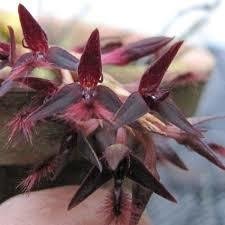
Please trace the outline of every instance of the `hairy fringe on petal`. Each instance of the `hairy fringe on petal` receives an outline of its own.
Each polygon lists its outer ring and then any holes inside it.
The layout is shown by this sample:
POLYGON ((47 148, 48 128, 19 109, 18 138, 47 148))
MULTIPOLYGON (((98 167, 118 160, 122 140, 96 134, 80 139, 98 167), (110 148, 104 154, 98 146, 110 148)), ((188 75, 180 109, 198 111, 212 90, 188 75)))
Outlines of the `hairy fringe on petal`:
POLYGON ((20 142, 19 138, 24 137, 27 142, 32 144, 32 133, 34 125, 34 123, 28 119, 27 120, 27 116, 35 109, 31 108, 27 108, 27 109, 20 112, 10 121, 6 124, 7 130, 8 130, 10 134, 9 135, 7 144, 11 144, 16 142, 20 142))
POLYGON ((105 199, 104 204, 103 203, 100 209, 99 207, 99 213, 103 214, 105 222, 105 224, 110 225, 128 225, 129 223, 130 214, 131 206, 131 197, 129 193, 123 192, 122 191, 121 206, 121 213, 120 215, 116 215, 114 211, 113 212, 114 202, 113 192, 111 191, 112 192, 108 193, 105 199))
POLYGON ((50 157, 46 160, 40 164, 30 171, 28 176, 18 184, 17 188, 18 188, 23 192, 30 192, 34 187, 38 186, 43 179, 49 179, 53 176, 58 165, 57 161, 53 155, 52 157, 50 157))

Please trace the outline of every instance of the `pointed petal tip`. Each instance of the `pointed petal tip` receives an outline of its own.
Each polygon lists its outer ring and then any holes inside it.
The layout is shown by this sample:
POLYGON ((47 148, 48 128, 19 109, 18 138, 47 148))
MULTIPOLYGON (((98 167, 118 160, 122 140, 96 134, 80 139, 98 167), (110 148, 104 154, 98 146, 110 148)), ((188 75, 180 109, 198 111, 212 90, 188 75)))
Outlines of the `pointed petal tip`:
POLYGON ((177 201, 175 197, 171 194, 170 193, 167 199, 174 203, 177 203, 177 201))
POLYGON ((20 4, 18 6, 18 10, 19 18, 23 33, 25 42, 27 46, 23 46, 30 49, 34 51, 35 52, 47 52, 48 48, 48 41, 46 33, 44 31, 39 24, 31 14, 25 7, 24 5, 20 4))
POLYGON ((99 33, 98 29, 95 29, 91 34, 88 40, 82 55, 81 54, 80 62, 78 66, 78 79, 82 87, 92 88, 96 87, 98 83, 102 81, 102 66, 101 57, 100 40, 99 33))
POLYGON ((27 9, 23 4, 19 3, 18 8, 18 13, 21 20, 21 16, 22 18, 26 13, 26 15, 31 13, 27 10, 27 9))
POLYGON ((68 212, 69 211, 78 205, 78 204, 74 202, 73 203, 72 199, 67 208, 68 212))
POLYGON ((172 45, 157 59, 152 64, 144 73, 140 81, 139 88, 139 92, 143 95, 156 92, 166 72, 176 55, 178 51, 183 43, 183 41, 178 41, 172 45))

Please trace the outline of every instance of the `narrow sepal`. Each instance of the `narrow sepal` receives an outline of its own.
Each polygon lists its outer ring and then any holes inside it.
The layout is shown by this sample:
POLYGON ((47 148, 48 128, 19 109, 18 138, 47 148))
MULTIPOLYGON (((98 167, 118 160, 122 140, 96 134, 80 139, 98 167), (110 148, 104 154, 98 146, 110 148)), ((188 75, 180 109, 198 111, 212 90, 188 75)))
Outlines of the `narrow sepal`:
POLYGON ((145 102, 142 97, 138 92, 134 92, 127 98, 125 102, 116 113, 116 114, 114 119, 116 127, 119 127, 133 122, 150 111, 149 108, 145 102))
POLYGON ((179 143, 185 145, 189 147, 194 151, 198 153, 200 155, 204 157, 217 166, 224 170, 225 170, 225 166, 217 157, 214 153, 212 149, 210 147, 205 141, 206 140, 201 139, 197 137, 190 136, 187 136, 187 137, 180 141, 178 140, 179 143))
POLYGON ((188 170, 187 166, 185 164, 182 159, 181 159, 177 153, 170 148, 165 148, 162 152, 161 150, 157 151, 157 156, 160 161, 165 161, 163 160, 167 161, 173 165, 178 167, 179 168, 183 170, 188 170))
POLYGON ((27 119, 34 122, 53 116, 57 113, 61 113, 68 107, 72 104, 74 104, 79 101, 82 97, 82 94, 79 85, 72 83, 74 84, 67 85, 63 87, 63 88, 59 90, 47 101, 33 112, 31 113, 27 119))
POLYGON ((223 157, 225 157, 225 147, 221 145, 214 143, 210 143, 208 144, 213 151, 217 154, 218 154, 223 157))
POLYGON ((153 38, 148 38, 122 46, 112 51, 102 55, 102 60, 103 64, 107 64, 124 65, 148 55, 152 54, 156 52, 161 48, 168 44, 172 39, 173 38, 163 37, 151 37, 153 38))
POLYGON ((57 165, 54 172, 54 176, 50 178, 52 179, 50 180, 55 180, 65 167, 69 161, 71 156, 74 149, 77 144, 77 133, 69 133, 65 135, 62 140, 61 143, 58 153, 55 155, 54 160, 56 165, 57 165))
POLYGON ((0 97, 4 96, 7 93, 12 89, 14 82, 12 81, 16 79, 16 78, 28 76, 28 75, 33 69, 31 57, 32 57, 32 53, 26 53, 20 57, 15 63, 8 77, 1 83, 0 90, 0 97))
POLYGON ((68 209, 69 210, 73 208, 79 204, 83 201, 90 195, 100 187, 104 184, 111 179, 112 175, 106 170, 103 170, 101 173, 98 168, 94 166, 89 172, 85 179, 83 181, 79 188, 73 197, 69 204, 68 209))
POLYGON ((167 190, 155 177, 144 165, 138 158, 132 155, 130 155, 130 169, 128 174, 127 175, 128 178, 148 189, 151 190, 157 194, 173 202, 176 202, 176 200, 167 190))
POLYGON ((10 39, 10 50, 9 59, 9 63, 12 67, 14 65, 16 58, 16 43, 14 31, 12 27, 10 26, 8 26, 9 33, 10 39))
POLYGON ((172 61, 176 55, 183 42, 184 41, 181 41, 174 44, 160 57, 146 70, 141 79, 139 87, 139 91, 142 95, 151 94, 155 92, 159 86, 162 80, 165 73, 170 65, 172 61))
POLYGON ((86 46, 82 55, 80 59, 80 62, 78 66, 78 79, 82 87, 92 88, 96 86, 102 79, 102 71, 101 54, 100 47, 99 32, 96 28, 91 34, 87 42, 86 46))
POLYGON ((156 147, 157 155, 157 159, 162 162, 166 161, 174 165, 175 166, 179 167, 179 168, 184 170, 188 170, 187 166, 185 164, 178 154, 170 147, 170 144, 166 138, 158 135, 154 135, 153 138, 156 147))
POLYGON ((64 49, 57 47, 50 47, 48 50, 46 57, 46 60, 53 66, 57 68, 70 70, 71 71, 76 71, 78 67, 79 60, 74 56, 64 49))
POLYGON ((96 153, 88 139, 85 135, 80 132, 78 138, 78 146, 80 146, 79 148, 82 155, 82 156, 94 165, 100 170, 98 171, 102 171, 102 165, 96 153))
POLYGON ((163 101, 159 102, 158 103, 155 110, 159 113, 162 118, 178 127, 182 130, 187 133, 195 136, 202 137, 202 136, 201 132, 194 127, 185 117, 184 115, 171 98, 168 98, 163 101))
POLYGON ((115 113, 119 108, 122 104, 122 103, 119 98, 117 94, 114 93, 111 89, 107 87, 102 85, 98 85, 96 89, 96 93, 97 93, 96 97, 99 102, 107 109, 111 112, 115 113))

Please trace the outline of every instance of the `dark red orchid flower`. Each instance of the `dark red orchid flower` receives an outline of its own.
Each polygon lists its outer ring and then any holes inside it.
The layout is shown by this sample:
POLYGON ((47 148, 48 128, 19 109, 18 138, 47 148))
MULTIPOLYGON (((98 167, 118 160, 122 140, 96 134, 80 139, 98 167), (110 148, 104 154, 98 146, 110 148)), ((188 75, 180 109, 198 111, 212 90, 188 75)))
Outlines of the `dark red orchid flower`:
POLYGON ((121 208, 121 201, 123 193, 122 186, 123 182, 126 177, 139 184, 145 188, 151 190, 165 198, 171 201, 176 202, 174 198, 165 188, 143 164, 138 158, 131 154, 129 150, 125 145, 119 144, 115 144, 107 147, 104 153, 104 157, 100 160, 103 166, 103 171, 101 172, 95 167, 92 168, 82 183, 82 184, 72 199, 69 205, 69 209, 74 207, 84 200, 98 188, 108 181, 113 178, 114 182, 113 195, 114 196, 113 211, 114 215, 117 217, 122 213, 121 208))
POLYGON ((67 121, 76 124, 80 121, 87 120, 92 118, 103 119, 110 121, 113 115, 116 111, 121 106, 121 102, 118 97, 113 91, 106 87, 101 85, 96 85, 102 81, 102 68, 101 59, 99 38, 99 34, 98 29, 92 32, 85 49, 81 57, 78 67, 78 83, 73 83, 65 86, 57 91, 52 96, 49 100, 44 103, 34 111, 29 114, 24 121, 25 124, 30 123, 34 124, 38 121, 55 115, 60 113, 60 117, 67 121))
MULTIPOLYGON (((121 105, 119 98, 113 91, 106 87, 101 85, 96 86, 102 79, 102 72, 99 36, 98 29, 92 32, 85 49, 81 57, 78 68, 78 83, 73 83, 60 88, 55 87, 51 82, 44 82, 40 79, 28 77, 26 79, 20 78, 15 79, 15 81, 20 82, 38 91, 38 93, 43 93, 37 104, 28 111, 19 113, 8 125, 11 128, 10 141, 19 134, 24 134, 26 139, 31 143, 31 132, 37 121, 52 117, 56 117, 62 119, 70 124, 74 129, 79 130, 80 133, 85 133, 86 129, 81 125, 83 121, 88 121, 93 118, 102 119, 109 122, 116 110, 118 110, 121 105), (40 90, 46 85, 45 94, 40 90)), ((93 149, 83 135, 82 138, 89 147, 86 154, 91 162, 96 165, 102 170, 101 165, 93 149)), ((94 123, 93 129, 88 132, 93 132, 98 127, 99 123, 94 123)))
POLYGON ((159 87, 165 73, 179 49, 183 42, 178 42, 174 44, 146 70, 141 79, 139 86, 139 91, 132 94, 126 101, 121 109, 117 113, 117 119, 120 125, 124 124, 128 121, 131 122, 135 120, 149 111, 155 111, 160 114, 163 118, 179 127, 186 132, 190 133, 193 135, 200 135, 200 133, 187 121, 185 117, 175 105, 169 97, 169 90, 159 87), (135 106, 136 110, 132 110, 132 107, 133 103, 141 106, 136 108, 135 106), (127 121, 123 120, 126 119, 127 121), (129 117, 126 116, 129 115, 129 117))
MULTIPOLYGON (((48 42, 47 36, 41 27, 25 7, 21 4, 19 4, 18 10, 20 21, 24 36, 23 45, 26 48, 30 49, 32 51, 30 53, 26 53, 20 56, 16 61, 16 62, 11 65, 12 69, 10 73, 8 78, 3 82, 0 88, 0 96, 2 96, 6 93, 11 89, 13 80, 19 77, 25 77, 31 73, 35 67, 44 67, 62 69, 67 69, 73 71, 75 71, 77 68, 78 59, 65 50, 59 47, 49 47, 48 42)), ((9 32, 12 33, 12 31, 9 32)))
POLYGON ((182 44, 181 40, 172 44, 164 51, 159 51, 173 39, 162 37, 150 38, 108 50, 102 54, 99 33, 97 29, 92 32, 85 46, 82 50, 80 61, 66 51, 58 47, 49 47, 47 36, 41 27, 24 6, 19 5, 19 14, 24 36, 23 46, 32 50, 22 55, 15 61, 15 43, 12 29, 9 29, 11 38, 10 44, 0 46, 0 54, 1 60, 7 60, 12 68, 9 78, 2 82, 0 89, 0 95, 4 94, 14 85, 27 89, 32 89, 32 101, 6 125, 10 131, 9 142, 21 134, 30 142, 32 142, 32 132, 38 122, 50 121, 59 123, 64 126, 66 134, 62 139, 60 147, 57 153, 35 166, 28 176, 20 185, 23 189, 29 191, 43 179, 55 180, 68 163, 73 163, 78 153, 91 163, 92 167, 68 206, 69 209, 76 206, 109 180, 113 179, 113 188, 106 200, 105 210, 101 210, 106 214, 106 223, 137 225, 142 214, 151 196, 155 193, 171 201, 176 202, 174 198, 161 183, 157 168, 157 162, 169 162, 185 171, 187 168, 183 161, 168 143, 170 138, 200 154, 219 167, 225 169, 224 165, 217 157, 214 152, 223 154, 225 148, 216 143, 205 139, 202 133, 207 129, 205 125, 208 119, 204 120, 187 120, 169 96, 171 90, 161 84, 163 77, 182 44), (145 72, 141 79, 138 89, 122 102, 120 97, 113 90, 101 84, 103 80, 102 65, 107 64, 123 65, 147 55, 157 52, 159 56, 145 72), (50 68, 62 68, 76 72, 77 78, 73 83, 59 86, 51 81, 30 76, 28 75, 38 66, 46 66, 50 68), (131 190, 124 191, 124 182, 127 178, 132 181, 131 190), (151 114, 159 115, 160 119, 151 114))
POLYGON ((147 113, 152 111, 158 113, 165 121, 173 124, 181 130, 179 134, 171 132, 167 129, 166 135, 173 138, 179 142, 189 147, 218 166, 224 169, 224 166, 217 158, 214 154, 211 148, 204 142, 203 137, 200 131, 187 120, 183 114, 175 104, 169 96, 169 91, 160 86, 160 84, 166 71, 174 58, 183 42, 178 42, 174 44, 157 59, 146 71, 142 77, 140 83, 138 92, 135 92, 129 96, 125 102, 121 107, 116 113, 115 119, 116 127, 122 126, 126 124, 129 124, 135 121, 139 118, 147 113))

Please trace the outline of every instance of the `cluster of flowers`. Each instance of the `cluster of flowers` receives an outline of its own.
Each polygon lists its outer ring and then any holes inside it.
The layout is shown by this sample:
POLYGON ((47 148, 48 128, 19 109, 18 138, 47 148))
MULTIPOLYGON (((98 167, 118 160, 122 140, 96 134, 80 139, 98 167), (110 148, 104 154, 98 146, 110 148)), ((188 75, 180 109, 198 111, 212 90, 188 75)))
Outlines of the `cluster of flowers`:
POLYGON ((220 168, 225 169, 223 165, 214 153, 217 149, 224 148, 214 143, 209 143, 202 134, 201 129, 204 123, 214 118, 187 120, 170 97, 170 87, 161 85, 161 81, 183 42, 166 37, 156 37, 144 39, 127 45, 111 46, 104 48, 100 45, 99 31, 95 29, 91 34, 85 46, 80 48, 81 55, 79 59, 69 52, 57 46, 49 47, 47 35, 25 7, 20 4, 18 8, 19 16, 24 38, 22 44, 24 48, 28 48, 30 52, 17 56, 15 40, 13 29, 9 26, 10 43, 0 42, 0 63, 1 69, 7 66, 12 68, 7 78, 1 81, 0 96, 4 95, 16 86, 26 86, 35 90, 35 97, 26 108, 17 113, 13 119, 8 122, 7 126, 10 131, 9 142, 13 142, 16 137, 21 136, 25 137, 28 142, 32 142, 32 132, 36 124, 54 119, 69 126, 66 134, 62 139, 60 148, 57 153, 35 167, 31 173, 22 183, 23 187, 29 191, 43 178, 56 179, 73 155, 73 151, 79 150, 82 155, 93 164, 93 165, 69 204, 68 209, 73 208, 83 201, 97 189, 110 180, 114 181, 111 193, 108 197, 107 206, 105 210, 107 224, 116 223, 133 225, 137 224, 152 194, 155 193, 171 201, 177 202, 160 181, 156 166, 159 161, 167 161, 182 169, 187 170, 185 163, 168 144, 168 139, 172 138, 177 142, 190 148, 210 161, 220 168), (102 64, 125 65, 142 57, 156 53, 158 57, 142 75, 138 89, 127 97, 117 95, 113 89, 101 84, 103 80, 102 64), (38 67, 46 67, 50 69, 66 69, 73 74, 74 83, 57 85, 52 81, 32 76, 32 71, 38 67), (124 189, 124 182, 127 178, 132 181, 131 188, 124 189))

